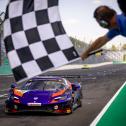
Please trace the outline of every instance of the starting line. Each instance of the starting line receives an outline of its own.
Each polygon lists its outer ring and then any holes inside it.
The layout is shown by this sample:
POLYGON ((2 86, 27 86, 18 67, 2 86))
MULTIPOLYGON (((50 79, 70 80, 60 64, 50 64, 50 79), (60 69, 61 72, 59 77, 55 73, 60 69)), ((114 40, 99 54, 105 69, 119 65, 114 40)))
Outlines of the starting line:
POLYGON ((103 109, 100 113, 91 124, 90 126, 126 126, 126 81, 121 87, 112 98, 103 109))

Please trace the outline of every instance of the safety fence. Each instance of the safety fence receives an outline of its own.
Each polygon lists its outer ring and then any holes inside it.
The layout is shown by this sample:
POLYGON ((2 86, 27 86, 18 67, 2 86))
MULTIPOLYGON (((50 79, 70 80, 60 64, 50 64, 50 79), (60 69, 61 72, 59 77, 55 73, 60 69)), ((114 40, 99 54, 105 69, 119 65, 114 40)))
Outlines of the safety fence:
MULTIPOLYGON (((83 61, 81 59, 77 62, 71 64, 94 64, 106 62, 113 62, 115 64, 126 63, 126 51, 103 51, 102 53, 98 53, 89 57, 87 60, 83 61)), ((2 63, 0 67, 0 75, 7 75, 12 74, 12 73, 9 63, 8 59, 4 53, 2 60, 2 63)))

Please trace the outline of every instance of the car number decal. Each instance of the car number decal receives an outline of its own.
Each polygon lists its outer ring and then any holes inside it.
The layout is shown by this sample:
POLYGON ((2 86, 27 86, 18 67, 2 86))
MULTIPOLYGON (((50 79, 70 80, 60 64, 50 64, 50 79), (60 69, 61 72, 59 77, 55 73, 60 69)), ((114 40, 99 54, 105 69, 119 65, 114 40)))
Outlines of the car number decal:
POLYGON ((41 106, 41 103, 29 103, 26 105, 31 106, 41 106))

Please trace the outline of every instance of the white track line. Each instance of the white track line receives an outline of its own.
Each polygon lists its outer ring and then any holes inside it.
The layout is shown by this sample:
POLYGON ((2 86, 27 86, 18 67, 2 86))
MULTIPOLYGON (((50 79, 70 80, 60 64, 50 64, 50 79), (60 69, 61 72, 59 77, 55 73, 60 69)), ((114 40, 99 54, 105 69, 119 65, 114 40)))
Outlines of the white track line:
POLYGON ((121 87, 111 99, 107 104, 102 110, 99 114, 90 125, 91 126, 96 126, 99 121, 107 110, 115 99, 118 95, 122 89, 123 89, 126 84, 126 81, 121 87))
POLYGON ((6 97, 8 94, 2 94, 4 95, 0 95, 0 98, 6 97))

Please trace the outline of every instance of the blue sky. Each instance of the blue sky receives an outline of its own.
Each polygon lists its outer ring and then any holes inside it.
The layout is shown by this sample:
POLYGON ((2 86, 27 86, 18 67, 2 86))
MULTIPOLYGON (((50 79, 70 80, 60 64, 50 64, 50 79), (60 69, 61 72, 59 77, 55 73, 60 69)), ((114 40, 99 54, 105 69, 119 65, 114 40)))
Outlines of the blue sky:
MULTIPOLYGON (((92 40, 94 40, 98 37, 105 34, 108 31, 102 28, 98 25, 93 17, 93 13, 96 7, 97 7, 100 5, 107 5, 113 8, 118 12, 116 13, 121 13, 119 8, 118 7, 116 0, 59 0, 59 8, 61 16, 62 21, 65 29, 68 35, 72 36, 85 41, 88 43, 92 40)), ((120 42, 126 42, 126 38, 120 36, 118 37, 117 37, 108 44, 109 45, 115 43, 115 42, 120 45, 120 42)), ((0 0, 0 9, 1 11, 5 10, 6 5, 8 0, 0 0)))

